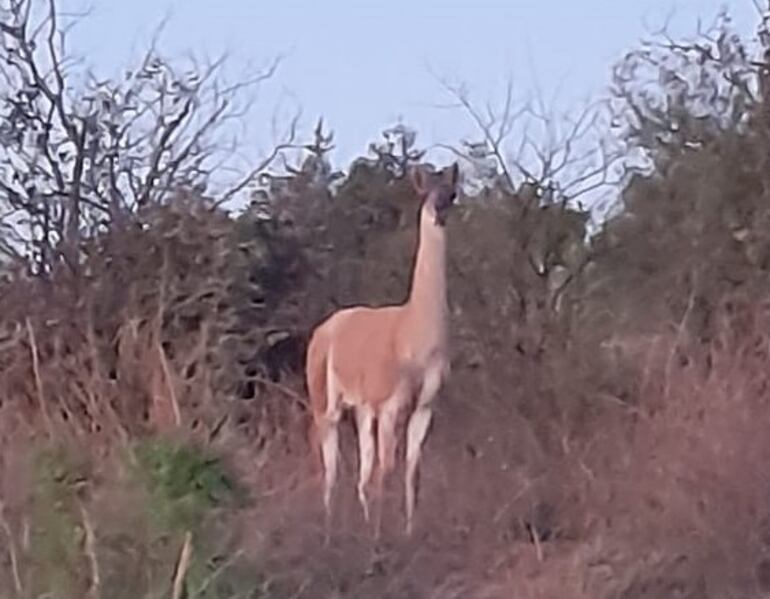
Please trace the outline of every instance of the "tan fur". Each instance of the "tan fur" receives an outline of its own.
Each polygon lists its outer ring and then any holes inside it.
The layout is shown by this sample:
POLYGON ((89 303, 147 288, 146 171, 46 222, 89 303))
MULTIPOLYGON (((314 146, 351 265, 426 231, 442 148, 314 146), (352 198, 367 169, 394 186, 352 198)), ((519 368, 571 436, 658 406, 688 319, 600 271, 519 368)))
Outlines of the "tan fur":
MULTIPOLYGON (((420 220, 420 235, 409 298, 404 304, 379 307, 357 306, 340 310, 331 315, 314 330, 309 343, 306 361, 306 376, 313 423, 314 445, 320 448, 325 477, 324 502, 327 515, 327 534, 330 515, 331 492, 335 482, 338 446, 337 427, 343 409, 354 408, 358 428, 359 450, 359 499, 368 521, 369 509, 366 488, 373 469, 375 427, 379 462, 377 483, 380 495, 384 477, 394 464, 396 444, 395 425, 399 412, 416 403, 408 425, 406 486, 407 530, 411 533, 416 468, 421 448, 431 417, 431 403, 448 373, 448 347, 445 269, 445 229, 437 216, 439 201, 453 200, 457 174, 455 168, 431 183, 418 173, 414 184, 423 199, 420 220)), ((379 532, 379 513, 375 529, 379 532)))
POLYGON ((326 406, 326 396, 327 392, 326 379, 326 359, 328 347, 328 337, 323 327, 319 326, 313 333, 309 341, 306 358, 305 376, 312 418, 309 433, 311 448, 320 450, 320 428, 323 424, 323 416, 326 406))

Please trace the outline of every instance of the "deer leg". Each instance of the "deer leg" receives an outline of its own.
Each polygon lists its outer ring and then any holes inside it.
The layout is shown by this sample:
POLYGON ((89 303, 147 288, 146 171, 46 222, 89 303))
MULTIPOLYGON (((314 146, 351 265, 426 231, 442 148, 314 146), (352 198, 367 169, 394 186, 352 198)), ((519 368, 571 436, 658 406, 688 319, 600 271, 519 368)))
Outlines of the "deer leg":
POLYGON ((375 523, 375 538, 379 538, 381 527, 385 478, 394 467, 395 461, 395 452, 396 446, 395 429, 400 403, 400 396, 396 395, 386 402, 378 416, 378 444, 379 464, 377 482, 378 505, 375 523))
POLYGON ((370 480, 373 471, 375 452, 373 424, 374 418, 374 413, 371 407, 365 406, 359 406, 355 409, 359 447, 359 468, 358 497, 361 504, 366 522, 369 522, 370 517, 368 499, 366 495, 366 489, 370 480))
POLYGON ((338 444, 338 427, 339 417, 326 420, 321 443, 322 449, 324 469, 324 490, 323 499, 326 518, 327 531, 331 524, 332 509, 331 502, 333 489, 336 482, 338 455, 339 451, 338 444))
POLYGON ((325 513, 325 543, 329 541, 332 513, 331 507, 332 493, 336 480, 339 449, 338 428, 341 415, 340 395, 331 376, 328 385, 326 410, 322 417, 321 436, 320 440, 324 470, 324 487, 323 498, 325 513))
POLYGON ((405 473, 406 517, 406 535, 411 535, 413 527, 413 518, 416 496, 415 488, 418 464, 420 459, 422 447, 432 418, 432 402, 440 387, 442 379, 442 371, 438 368, 432 368, 426 375, 414 411, 410 417, 407 430, 406 468, 405 473))

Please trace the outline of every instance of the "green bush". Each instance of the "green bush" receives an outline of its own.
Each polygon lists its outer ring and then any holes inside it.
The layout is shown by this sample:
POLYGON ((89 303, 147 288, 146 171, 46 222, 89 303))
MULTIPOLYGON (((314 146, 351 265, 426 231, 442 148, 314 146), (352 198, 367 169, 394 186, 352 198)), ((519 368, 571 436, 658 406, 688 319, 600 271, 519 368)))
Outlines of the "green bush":
POLYGON ((222 505, 233 497, 234 488, 230 477, 219 459, 208 455, 194 447, 159 439, 152 439, 138 443, 136 450, 138 472, 148 497, 147 507, 152 521, 163 532, 198 531, 208 511, 222 505))
POLYGON ((59 447, 41 449, 33 456, 32 479, 32 490, 29 499, 31 521, 30 536, 30 577, 32 595, 36 596, 56 589, 55 598, 81 598, 86 581, 81 573, 87 570, 81 548, 84 542, 85 534, 79 507, 79 491, 88 477, 85 465, 75 460, 72 454, 59 447))

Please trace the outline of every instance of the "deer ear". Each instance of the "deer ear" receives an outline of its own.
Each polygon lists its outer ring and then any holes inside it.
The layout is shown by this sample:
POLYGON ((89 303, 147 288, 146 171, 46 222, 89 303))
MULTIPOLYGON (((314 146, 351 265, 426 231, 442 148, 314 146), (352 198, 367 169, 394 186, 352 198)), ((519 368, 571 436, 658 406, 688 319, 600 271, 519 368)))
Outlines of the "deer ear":
POLYGON ((411 170, 410 174, 410 178, 414 189, 418 195, 423 195, 425 191, 424 176, 423 170, 419 166, 414 166, 411 170))
POLYGON ((459 170, 458 163, 454 162, 451 166, 446 169, 445 178, 454 188, 457 184, 459 177, 459 170))

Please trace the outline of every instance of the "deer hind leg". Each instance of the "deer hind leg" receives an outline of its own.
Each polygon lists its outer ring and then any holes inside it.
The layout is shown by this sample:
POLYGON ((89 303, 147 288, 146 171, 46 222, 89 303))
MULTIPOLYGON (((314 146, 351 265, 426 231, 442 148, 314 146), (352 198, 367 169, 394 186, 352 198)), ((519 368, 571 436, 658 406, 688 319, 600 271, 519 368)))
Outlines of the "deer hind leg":
POLYGON ((330 367, 327 388, 327 402, 326 409, 321 418, 320 439, 324 472, 324 481, 323 500, 325 512, 326 528, 326 539, 328 543, 332 513, 331 504, 333 489, 336 482, 339 448, 338 427, 341 415, 341 395, 330 367))
POLYGON ((338 432, 339 412, 325 419, 321 442, 324 470, 324 483, 323 500, 326 517, 327 530, 331 523, 332 509, 331 500, 337 476, 337 467, 339 448, 338 432))
POLYGON ((374 412, 370 406, 357 406, 355 411, 359 446, 359 479, 357 488, 359 501, 362 507, 366 522, 369 522, 370 518, 369 505, 366 490, 372 475, 375 456, 375 449, 373 425, 374 419, 374 412))
POLYGON ((442 369, 435 367, 427 372, 414 411, 410 417, 407 429, 407 438, 405 480, 406 512, 406 535, 411 535, 413 527, 413 519, 416 497, 415 490, 418 464, 421 456, 422 447, 432 419, 432 402, 442 383, 442 369))
POLYGON ((378 502, 375 523, 375 538, 379 538, 381 527, 383 507, 384 484, 387 476, 394 466, 396 445, 395 430, 398 413, 402 398, 400 394, 396 394, 385 403, 378 416, 378 425, 377 429, 378 439, 378 449, 379 465, 377 479, 377 490, 378 502))

